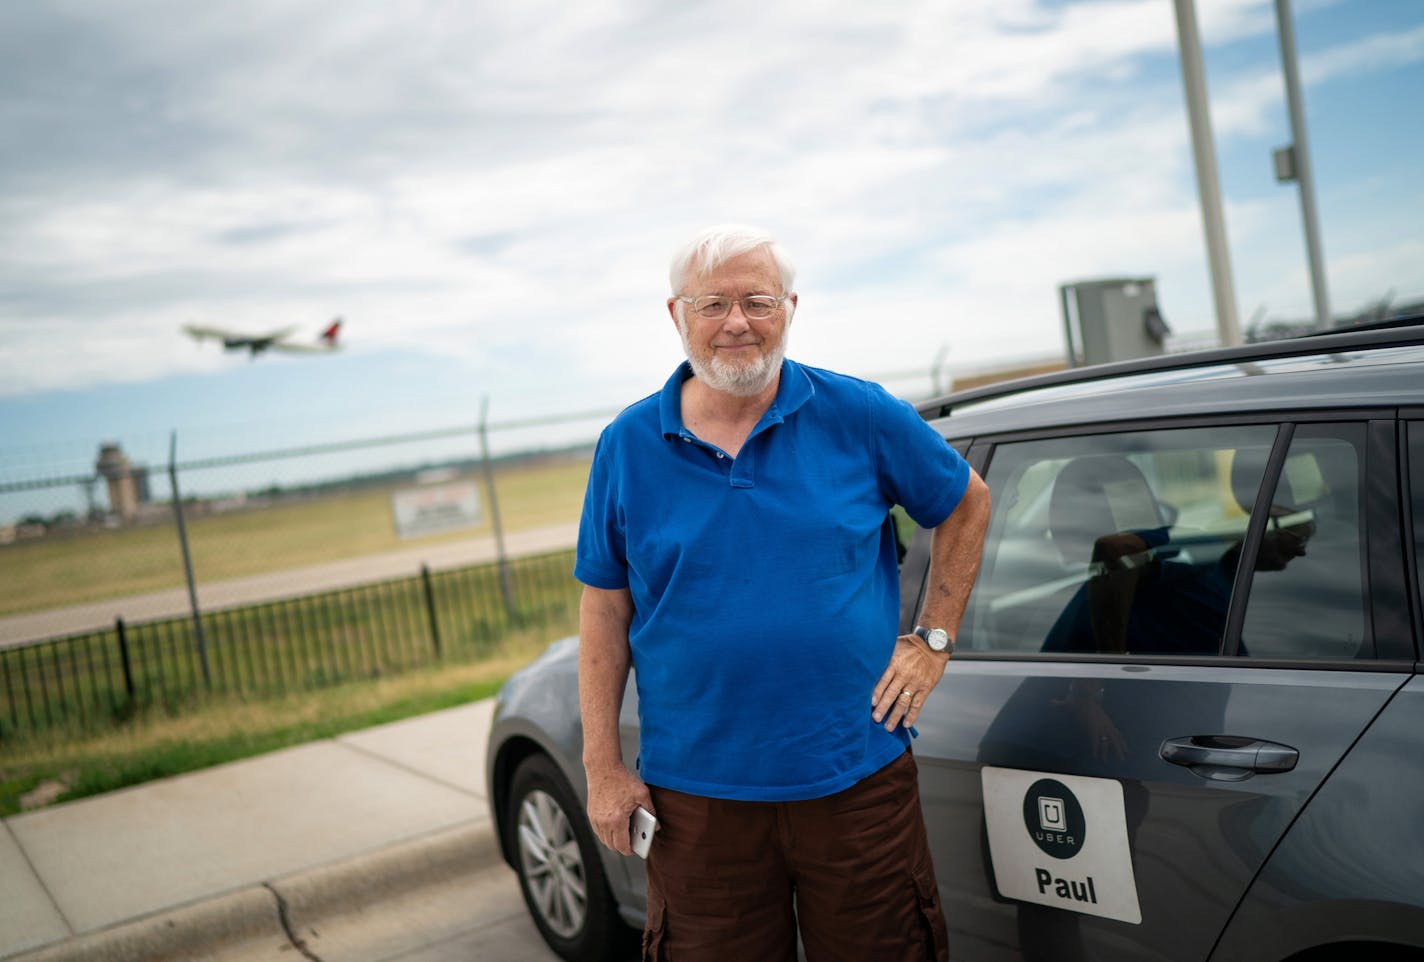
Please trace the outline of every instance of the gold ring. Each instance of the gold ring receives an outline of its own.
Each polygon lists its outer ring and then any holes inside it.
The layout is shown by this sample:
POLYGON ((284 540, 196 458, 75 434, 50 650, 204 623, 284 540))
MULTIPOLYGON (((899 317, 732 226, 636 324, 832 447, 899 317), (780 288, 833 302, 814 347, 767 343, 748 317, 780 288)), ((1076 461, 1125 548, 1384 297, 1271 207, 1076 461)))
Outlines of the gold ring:
POLYGON ((907 689, 902 689, 899 697, 904 697, 913 698, 913 694, 907 689))

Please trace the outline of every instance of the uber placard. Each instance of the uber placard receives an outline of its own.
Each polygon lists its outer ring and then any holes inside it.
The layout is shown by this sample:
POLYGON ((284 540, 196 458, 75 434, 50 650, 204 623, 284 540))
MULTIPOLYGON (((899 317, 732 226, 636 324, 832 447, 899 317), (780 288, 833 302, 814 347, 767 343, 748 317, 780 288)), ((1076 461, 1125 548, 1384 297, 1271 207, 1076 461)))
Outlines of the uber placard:
POLYGON ((982 790, 992 862, 999 893, 1005 897, 1138 924, 1141 916, 1130 855, 1121 785, 1115 780, 987 767, 982 770, 982 790))

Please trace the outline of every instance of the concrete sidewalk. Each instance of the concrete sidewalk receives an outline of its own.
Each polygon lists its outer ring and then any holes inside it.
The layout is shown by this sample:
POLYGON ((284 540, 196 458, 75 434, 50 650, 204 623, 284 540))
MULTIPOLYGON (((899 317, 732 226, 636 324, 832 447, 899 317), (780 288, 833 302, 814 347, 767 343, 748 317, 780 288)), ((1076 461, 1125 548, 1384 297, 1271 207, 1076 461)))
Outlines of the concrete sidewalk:
POLYGON ((302 955, 292 919, 434 881, 499 859, 485 799, 484 755, 494 700, 484 701, 5 819, 0 836, 0 957, 20 961, 252 958, 241 946, 264 940, 277 959, 302 955))

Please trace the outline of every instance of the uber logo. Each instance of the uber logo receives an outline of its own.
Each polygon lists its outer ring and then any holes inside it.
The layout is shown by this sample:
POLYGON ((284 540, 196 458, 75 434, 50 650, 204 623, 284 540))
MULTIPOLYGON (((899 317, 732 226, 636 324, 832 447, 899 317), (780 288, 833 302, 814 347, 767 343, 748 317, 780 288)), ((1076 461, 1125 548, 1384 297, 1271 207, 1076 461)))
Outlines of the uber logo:
POLYGON ((1116 780, 984 766, 981 773, 984 812, 995 884, 1002 897, 1140 925, 1141 917, 1127 831, 1122 787, 1116 780))
POLYGON ((1025 794, 1023 808, 1025 826, 1036 845, 1045 853, 1057 859, 1068 859, 1076 855, 1083 844, 1086 831, 1086 821, 1081 804, 1068 787, 1055 779, 1043 778, 1033 783, 1025 794))
POLYGON ((1058 798, 1039 797, 1040 826, 1047 832, 1063 831, 1066 827, 1063 800, 1058 798))

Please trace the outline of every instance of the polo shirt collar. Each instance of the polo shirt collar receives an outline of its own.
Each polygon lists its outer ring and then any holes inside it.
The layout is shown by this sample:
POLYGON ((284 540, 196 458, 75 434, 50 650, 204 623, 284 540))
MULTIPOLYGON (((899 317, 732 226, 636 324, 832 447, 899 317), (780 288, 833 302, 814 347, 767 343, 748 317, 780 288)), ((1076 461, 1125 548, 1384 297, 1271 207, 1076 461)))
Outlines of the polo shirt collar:
MULTIPOLYGON (((761 423, 778 423, 809 401, 815 394, 814 385, 802 366, 789 359, 783 359, 777 394, 767 412, 763 415, 761 423)), ((678 439, 687 433, 681 417, 681 384, 694 375, 690 363, 684 360, 664 385, 660 395, 659 407, 661 432, 667 440, 678 439)))

